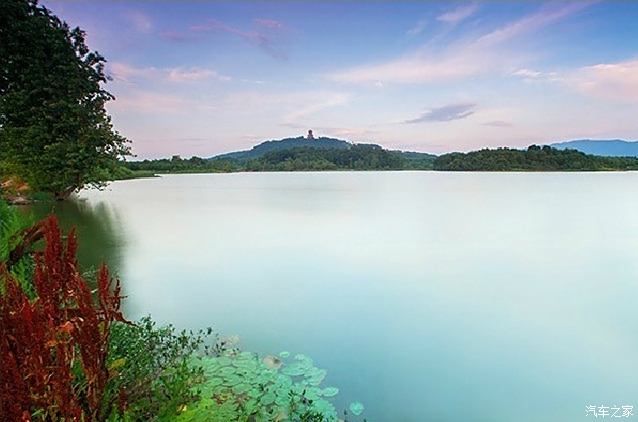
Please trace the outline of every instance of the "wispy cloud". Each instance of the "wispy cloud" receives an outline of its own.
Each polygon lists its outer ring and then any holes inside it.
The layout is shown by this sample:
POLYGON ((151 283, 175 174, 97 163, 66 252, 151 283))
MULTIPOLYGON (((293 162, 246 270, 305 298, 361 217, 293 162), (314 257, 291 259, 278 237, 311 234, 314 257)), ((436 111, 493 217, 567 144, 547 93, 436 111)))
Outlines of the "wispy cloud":
POLYGON ((431 122, 444 122, 463 119, 475 113, 476 109, 476 104, 472 103, 460 103, 456 104, 451 104, 440 107, 432 108, 426 111, 416 118, 404 121, 408 124, 431 122))
POLYGON ((470 3, 468 4, 462 5, 452 10, 442 14, 437 17, 437 20, 443 22, 450 24, 455 25, 468 18, 474 14, 479 8, 478 3, 470 3))
POLYGON ((510 23, 498 29, 481 36, 476 42, 476 46, 487 46, 499 44, 510 40, 521 35, 533 32, 546 26, 555 23, 588 7, 597 2, 599 0, 585 0, 565 3, 551 3, 542 7, 539 11, 523 18, 510 23))
POLYGON ((144 33, 149 33, 153 30, 153 25, 151 20, 149 16, 145 14, 138 11, 129 11, 124 14, 124 18, 129 22, 136 31, 144 33))
POLYGON ((427 19, 423 18, 418 21, 415 25, 406 32, 408 36, 414 36, 418 35, 423 32, 426 28, 428 23, 427 19))
POLYGON ((277 104, 276 111, 279 115, 278 120, 279 124, 288 127, 306 127, 308 120, 315 118, 317 114, 327 109, 344 105, 348 103, 351 97, 350 93, 330 90, 308 90, 285 92, 266 92, 259 90, 234 92, 224 99, 222 104, 225 109, 244 114, 252 115, 261 114, 273 109, 273 104, 277 104))
POLYGON ((510 73, 514 76, 522 78, 525 82, 544 81, 554 81, 561 80, 557 72, 543 72, 531 69, 526 68, 522 68, 510 73))
POLYGON ((519 37, 531 34, 546 26, 557 22, 579 11, 594 2, 588 1, 572 3, 556 3, 542 7, 536 12, 487 32, 472 40, 459 40, 450 44, 447 48, 441 51, 427 45, 410 54, 384 63, 359 66, 350 68, 327 75, 332 80, 348 83, 374 84, 378 82, 387 83, 430 83, 458 79, 490 72, 509 72, 509 69, 520 67, 520 62, 525 60, 525 53, 511 46, 511 42, 519 37))
POLYGON ((178 68, 167 69, 167 75, 169 80, 175 82, 187 82, 198 81, 208 79, 214 79, 222 81, 228 81, 232 79, 228 76, 221 75, 211 69, 196 67, 184 68, 180 67, 178 68))
POLYGON ((138 112, 152 114, 178 114, 189 113, 197 108, 201 108, 202 104, 192 100, 175 95, 158 93, 154 91, 138 90, 128 90, 125 95, 121 95, 117 96, 116 100, 109 103, 108 107, 110 111, 115 111, 138 112))
POLYGON ((284 118, 284 122, 296 122, 304 118, 306 118, 322 110, 346 104, 351 96, 345 93, 338 93, 328 92, 306 98, 305 104, 300 105, 297 109, 287 114, 284 118))
POLYGON ((608 101, 638 104, 638 58, 614 63, 601 63, 582 67, 572 70, 557 72, 543 72, 524 68, 515 71, 511 74, 522 78, 527 82, 552 83, 595 98, 608 101))
POLYGON ((583 67, 574 72, 566 74, 562 79, 566 85, 584 94, 598 98, 607 100, 638 104, 638 59, 614 63, 606 63, 583 67))
POLYGON ((285 50, 282 38, 284 26, 280 22, 268 19, 254 19, 254 23, 257 29, 245 30, 214 19, 210 19, 204 23, 191 26, 190 30, 197 33, 212 32, 224 32, 238 37, 246 42, 259 48, 275 59, 282 60, 286 60, 288 56, 285 50))
POLYGON ((160 37, 170 41, 177 42, 185 42, 191 39, 190 35, 186 33, 177 31, 171 31, 163 31, 159 33, 160 37))
POLYGON ((501 120, 493 120, 495 121, 491 121, 485 122, 482 124, 485 126, 489 126, 493 127, 502 128, 512 127, 514 125, 510 122, 509 122, 501 120))
POLYGON ((255 21, 254 22, 259 25, 266 28, 279 30, 284 28, 284 24, 280 22, 272 19, 268 19, 258 18, 253 20, 255 21))
POLYGON ((131 83, 136 79, 156 79, 173 82, 187 82, 200 81, 209 79, 223 81, 228 81, 232 79, 228 76, 222 75, 212 69, 197 67, 155 68, 157 67, 137 67, 121 62, 115 62, 108 65, 108 73, 116 80, 131 83))

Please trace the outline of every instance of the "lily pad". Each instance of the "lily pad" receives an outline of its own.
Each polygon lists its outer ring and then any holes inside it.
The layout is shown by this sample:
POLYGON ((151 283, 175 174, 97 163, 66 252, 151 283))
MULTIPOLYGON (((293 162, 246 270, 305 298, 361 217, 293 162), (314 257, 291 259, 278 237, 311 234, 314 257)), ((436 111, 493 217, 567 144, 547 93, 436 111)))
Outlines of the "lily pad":
POLYGON ((282 362, 278 357, 272 356, 266 356, 262 359, 262 363, 267 367, 271 369, 278 369, 282 366, 282 362))
POLYGON ((209 378, 207 381, 207 385, 211 387, 215 387, 223 384, 223 379, 218 377, 212 377, 214 378, 209 378))
POLYGON ((261 400, 262 405, 266 405, 264 406, 270 405, 275 402, 276 396, 272 393, 267 393, 262 396, 260 402, 261 400))
POLYGON ((358 402, 354 402, 350 403, 349 408, 350 412, 355 415, 358 416, 362 414, 364 410, 364 406, 362 403, 358 402))
POLYGON ((226 356, 221 356, 216 359, 216 363, 220 366, 227 366, 231 365, 232 361, 232 359, 226 356))
POLYGON ((239 383, 232 388, 235 393, 239 394, 243 394, 248 392, 251 388, 251 387, 249 384, 245 383, 239 383))
POLYGON ((242 383, 242 379, 239 377, 235 375, 227 377, 224 381, 223 384, 227 386, 235 386, 242 383))
POLYGON ((300 376, 304 375, 307 369, 307 368, 302 365, 298 363, 291 363, 293 364, 286 365, 283 367, 282 372, 287 375, 292 376, 300 376))
POLYGON ((230 366, 224 366, 226 367, 222 367, 219 371, 220 374, 227 377, 228 376, 233 375, 236 373, 236 369, 234 367, 230 366))
POLYGON ((306 374, 307 379, 309 384, 312 385, 316 386, 320 384, 324 379, 327 374, 326 370, 320 369, 315 368, 314 370, 310 371, 306 374))
POLYGON ((337 395, 339 391, 339 389, 335 387, 327 387, 322 390, 322 396, 327 397, 333 397, 337 395))

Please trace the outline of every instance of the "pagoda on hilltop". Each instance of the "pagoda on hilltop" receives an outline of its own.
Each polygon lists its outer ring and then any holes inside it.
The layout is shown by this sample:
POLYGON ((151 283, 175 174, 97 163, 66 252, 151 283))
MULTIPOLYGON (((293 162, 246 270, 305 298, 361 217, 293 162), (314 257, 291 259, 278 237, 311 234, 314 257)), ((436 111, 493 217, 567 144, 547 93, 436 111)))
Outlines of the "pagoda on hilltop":
POLYGON ((309 140, 313 140, 315 139, 313 133, 313 132, 310 128, 308 131, 307 138, 305 139, 309 140))

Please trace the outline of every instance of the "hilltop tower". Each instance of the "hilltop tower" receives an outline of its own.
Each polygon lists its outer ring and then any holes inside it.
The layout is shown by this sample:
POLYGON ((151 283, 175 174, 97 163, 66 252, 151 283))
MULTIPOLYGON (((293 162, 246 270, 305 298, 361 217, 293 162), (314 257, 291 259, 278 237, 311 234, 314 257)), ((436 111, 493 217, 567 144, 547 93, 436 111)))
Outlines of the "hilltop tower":
POLYGON ((313 140, 315 139, 313 133, 314 132, 310 129, 309 131, 308 129, 307 140, 313 140))

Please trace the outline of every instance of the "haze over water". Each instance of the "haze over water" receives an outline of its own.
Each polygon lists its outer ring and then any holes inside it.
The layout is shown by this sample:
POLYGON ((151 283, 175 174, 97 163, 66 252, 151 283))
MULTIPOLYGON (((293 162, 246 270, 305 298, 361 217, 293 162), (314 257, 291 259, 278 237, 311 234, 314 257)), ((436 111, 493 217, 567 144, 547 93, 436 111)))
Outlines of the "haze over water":
MULTIPOLYGON (((638 173, 534 173, 332 172, 298 173, 179 175, 114 183, 105 191, 83 191, 78 205, 65 204, 56 213, 79 224, 81 250, 107 251, 106 259, 122 278, 128 299, 124 302, 130 319, 151 313, 155 319, 191 329, 213 325, 217 332, 240 337, 242 349, 275 354, 283 350, 310 355, 317 366, 328 369, 327 385, 340 386, 340 405, 358 399, 367 406, 364 415, 371 421, 581 421, 586 405, 637 405, 638 389, 638 313, 635 301, 638 293, 638 173)), ((84 262, 96 262, 102 257, 84 256, 84 262)))

